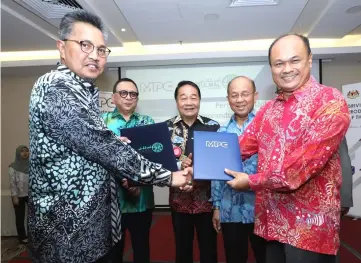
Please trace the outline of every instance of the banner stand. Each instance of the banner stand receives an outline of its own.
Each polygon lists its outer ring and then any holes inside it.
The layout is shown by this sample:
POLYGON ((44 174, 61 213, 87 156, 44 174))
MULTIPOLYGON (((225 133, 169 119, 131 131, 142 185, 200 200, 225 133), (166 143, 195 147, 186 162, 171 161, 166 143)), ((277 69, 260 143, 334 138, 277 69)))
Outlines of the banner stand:
POLYGON ((349 149, 349 154, 350 156, 353 174, 353 202, 354 206, 349 210, 348 216, 354 217, 360 219, 361 219, 361 82, 359 83, 350 84, 346 85, 342 85, 342 92, 348 104, 349 109, 351 117, 351 123, 348 131, 346 137, 349 149))

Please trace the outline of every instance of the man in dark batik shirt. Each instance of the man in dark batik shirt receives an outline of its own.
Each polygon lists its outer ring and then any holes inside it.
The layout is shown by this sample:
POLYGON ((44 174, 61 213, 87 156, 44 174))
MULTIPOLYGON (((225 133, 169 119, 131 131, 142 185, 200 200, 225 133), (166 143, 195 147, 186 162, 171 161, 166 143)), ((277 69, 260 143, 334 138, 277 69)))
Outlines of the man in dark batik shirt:
POLYGON ((62 64, 52 71, 40 77, 35 84, 31 93, 29 122, 30 136, 29 209, 29 249, 33 263, 82 263, 109 262, 106 255, 113 244, 121 239, 120 214, 115 177, 121 179, 125 177, 131 180, 149 184, 178 187, 186 185, 190 178, 192 169, 172 173, 158 164, 150 162, 125 143, 108 129, 100 115, 98 104, 98 90, 94 84, 95 79, 102 73, 110 51, 105 45, 106 36, 103 23, 98 17, 86 11, 82 10, 65 15, 60 24, 60 38, 57 42, 62 64))
MULTIPOLYGON (((172 212, 172 216, 176 245, 176 263, 193 263, 193 248, 194 228, 196 228, 198 243, 200 251, 200 263, 217 263, 217 234, 212 225, 212 203, 210 202, 211 194, 211 185, 210 181, 194 181, 193 188, 190 192, 174 190, 171 188, 169 201, 172 212)), ((177 159, 179 170, 191 165, 193 149, 193 131, 212 131, 216 132, 220 126, 217 122, 208 118, 199 115, 200 101, 201 95, 199 87, 194 83, 190 81, 182 81, 178 85, 175 91, 175 97, 179 115, 167 121, 174 149, 174 153, 177 159)))

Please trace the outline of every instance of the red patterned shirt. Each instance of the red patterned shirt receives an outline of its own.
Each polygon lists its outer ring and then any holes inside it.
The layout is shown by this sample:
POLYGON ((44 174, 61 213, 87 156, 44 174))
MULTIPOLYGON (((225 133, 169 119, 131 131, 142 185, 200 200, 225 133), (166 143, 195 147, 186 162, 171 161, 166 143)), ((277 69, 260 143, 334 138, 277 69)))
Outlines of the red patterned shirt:
POLYGON ((336 254, 339 247, 340 201, 341 172, 340 159, 337 150, 349 126, 350 118, 347 104, 342 95, 337 89, 324 86, 318 83, 312 76, 309 81, 301 88, 293 93, 288 100, 284 99, 282 94, 261 108, 253 121, 239 139, 243 158, 247 158, 257 152, 259 153, 258 173, 249 177, 251 189, 256 191, 255 224, 255 233, 268 240, 274 240, 291 245, 298 248, 324 254, 336 254))
MULTIPOLYGON (((199 115, 194 123, 190 127, 182 120, 180 116, 175 117, 166 121, 168 125, 171 138, 174 149, 174 152, 179 165, 183 159, 191 153, 193 153, 193 131, 212 131, 216 132, 220 127, 219 123, 211 119, 199 115)), ((209 201, 211 197, 211 181, 194 181, 193 186, 193 190, 190 192, 185 192, 175 188, 170 188, 169 202, 172 209, 177 212, 193 214, 208 212, 212 212, 212 202, 209 201)))

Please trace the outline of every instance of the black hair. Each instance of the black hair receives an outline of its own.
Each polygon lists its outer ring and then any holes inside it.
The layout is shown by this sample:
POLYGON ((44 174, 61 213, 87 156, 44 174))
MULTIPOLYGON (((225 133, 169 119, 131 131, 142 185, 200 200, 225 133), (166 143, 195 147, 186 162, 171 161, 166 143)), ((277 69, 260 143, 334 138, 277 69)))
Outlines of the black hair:
POLYGON ((199 97, 201 100, 201 96, 200 87, 199 89, 198 85, 191 81, 185 80, 180 82, 179 82, 175 90, 174 94, 174 98, 177 99, 178 93, 180 88, 186 85, 189 85, 193 87, 197 90, 199 97))
POLYGON ((78 10, 65 14, 61 20, 59 28, 59 36, 60 40, 64 40, 68 38, 68 37, 71 33, 73 29, 73 25, 77 22, 81 22, 90 24, 91 25, 100 30, 103 34, 105 40, 107 40, 108 34, 105 26, 101 19, 96 15, 92 13, 85 10, 78 10))
POLYGON ((132 79, 128 78, 122 78, 117 81, 115 83, 113 87, 113 93, 116 93, 116 89, 119 83, 124 82, 130 82, 135 85, 136 88, 139 93, 139 91, 137 85, 132 79))

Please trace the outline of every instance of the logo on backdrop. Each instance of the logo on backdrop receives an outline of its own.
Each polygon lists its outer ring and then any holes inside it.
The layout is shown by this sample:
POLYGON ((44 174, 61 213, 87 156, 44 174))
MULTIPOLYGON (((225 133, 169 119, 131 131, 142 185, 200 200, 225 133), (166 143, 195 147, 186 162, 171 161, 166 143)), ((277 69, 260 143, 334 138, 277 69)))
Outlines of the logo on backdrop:
POLYGON ((100 92, 99 95, 99 107, 101 112, 111 112, 115 109, 115 105, 112 101, 111 96, 112 98, 112 93, 110 92, 100 92))
POLYGON ((236 77, 237 77, 237 75, 231 74, 227 75, 223 78, 223 84, 226 86, 228 86, 228 83, 236 77))
MULTIPOLYGON (((177 83, 172 82, 174 81, 170 81, 160 82, 155 81, 153 82, 147 82, 139 83, 139 89, 141 93, 154 92, 174 92, 177 83)), ((201 88, 199 89, 222 89, 226 88, 228 84, 232 79, 236 77, 236 75, 234 74, 229 74, 223 77, 209 77, 205 79, 198 82, 194 82, 201 88)))
POLYGON ((358 95, 360 95, 358 90, 352 90, 347 93, 347 97, 351 99, 355 99, 356 98, 360 96, 358 95))

